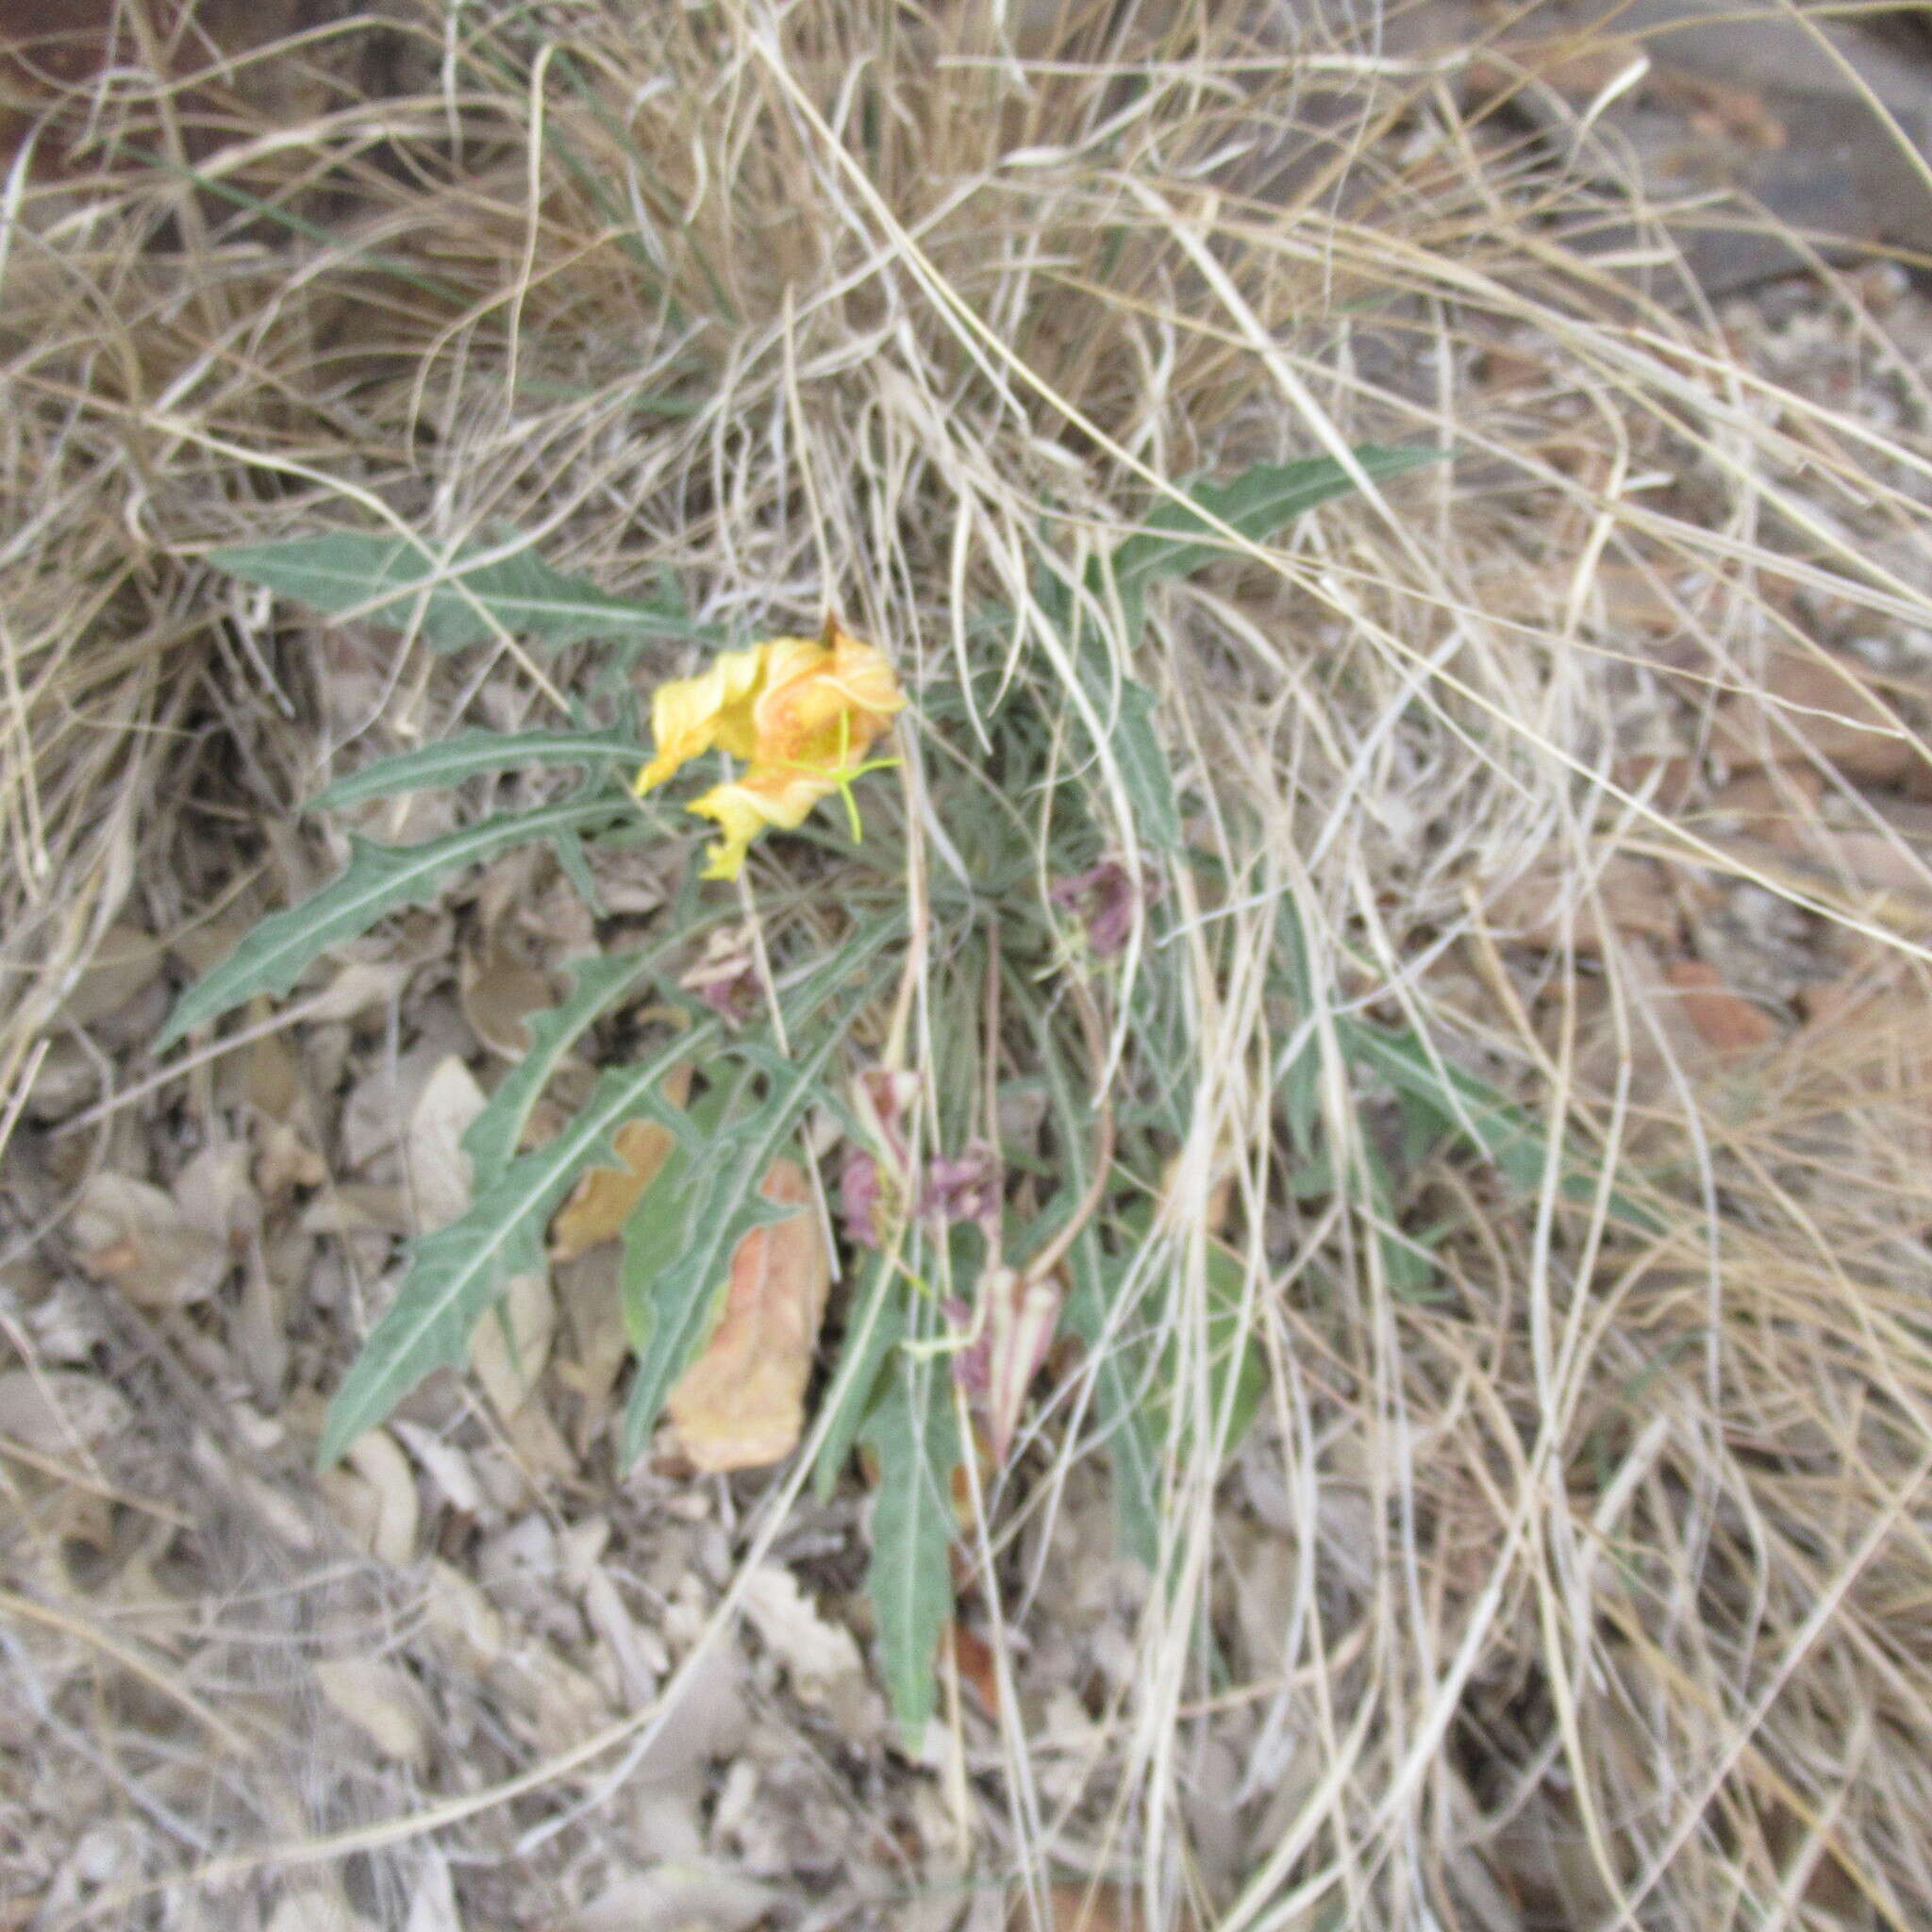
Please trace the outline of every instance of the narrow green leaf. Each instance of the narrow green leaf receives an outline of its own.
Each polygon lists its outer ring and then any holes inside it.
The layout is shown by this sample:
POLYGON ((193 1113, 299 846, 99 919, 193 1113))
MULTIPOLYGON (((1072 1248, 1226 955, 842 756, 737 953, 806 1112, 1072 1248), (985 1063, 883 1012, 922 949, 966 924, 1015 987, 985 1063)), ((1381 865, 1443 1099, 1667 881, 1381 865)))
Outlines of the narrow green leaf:
POLYGON ((698 1034, 715 1031, 712 1023, 702 1022, 637 1066, 607 1071, 597 1081, 589 1103, 565 1128, 543 1146, 514 1160, 487 1185, 479 1186, 470 1209, 454 1224, 415 1242, 404 1281, 330 1402, 317 1455, 320 1467, 332 1463, 353 1439, 384 1420, 405 1394, 434 1369, 462 1363, 476 1324, 512 1275, 542 1267, 542 1228, 582 1169, 594 1160, 618 1163, 611 1135, 617 1125, 639 1115, 655 1115, 675 1129, 660 1086, 672 1067, 691 1054, 698 1034))
MULTIPOLYGON (((1335 458, 1324 455, 1280 465, 1257 464, 1225 484, 1195 483, 1188 492, 1206 511, 1254 541, 1263 541, 1307 509, 1356 490, 1355 480, 1335 458)), ((1111 570, 1124 593, 1160 579, 1185 576, 1228 550, 1227 542, 1198 514, 1173 501, 1164 501, 1151 511, 1141 531, 1124 540, 1112 554, 1111 570)), ((1362 472, 1375 483, 1445 458, 1449 452, 1433 446, 1361 444, 1352 452, 1362 472)))
POLYGON ((886 1689, 908 1751, 919 1752, 935 1706, 934 1659, 955 1606, 948 1555, 954 1533, 950 1473, 960 1457, 949 1357, 899 1351, 887 1375, 883 1394, 862 1435, 877 1457, 880 1480, 871 1524, 872 1554, 867 1574, 886 1689))
POLYGON ((327 613, 353 611, 362 618, 400 628, 415 625, 434 649, 448 650, 489 641, 502 631, 559 645, 640 632, 682 636, 690 630, 658 608, 606 594, 589 580, 559 574, 528 547, 503 554, 503 546, 470 543, 444 557, 415 538, 339 531, 275 542, 223 548, 208 559, 217 568, 327 613))
POLYGON ((863 1299, 849 1321, 840 1359, 831 1383, 835 1407, 824 1429, 813 1472, 813 1489, 821 1503, 830 1499, 870 1410, 881 1370, 905 1330, 905 1292, 894 1297, 895 1273, 882 1256, 874 1262, 863 1299))
POLYGON ((1067 1326, 1085 1346, 1093 1376, 1092 1407, 1098 1438, 1104 1442, 1109 1461, 1117 1541, 1124 1551, 1153 1573, 1158 1563, 1160 1469, 1145 1406, 1149 1370, 1146 1347, 1133 1333, 1135 1307, 1113 1312, 1124 1285, 1124 1270, 1108 1270, 1091 1234, 1074 1242, 1069 1257, 1071 1287, 1063 1316, 1067 1326))
MULTIPOLYGON (((1337 1038, 1351 1062, 1371 1068, 1393 1088, 1436 1115, 1443 1131, 1457 1133, 1494 1164, 1514 1186, 1530 1193, 1541 1187, 1549 1158, 1548 1139, 1541 1123, 1478 1076, 1442 1061, 1411 1028, 1395 1032, 1360 1021, 1338 1020, 1337 1038)), ((1610 1193, 1609 1211, 1627 1225, 1650 1234, 1661 1231, 1657 1218, 1618 1191, 1610 1193)), ((1596 1193, 1596 1177, 1572 1169, 1559 1183, 1565 1198, 1586 1202, 1596 1193)))
MULTIPOLYGON (((1100 746, 1118 762, 1142 843, 1168 854, 1179 849, 1180 819, 1169 763, 1153 724, 1158 701, 1148 688, 1130 677, 1117 675, 1102 641, 1083 629, 1080 602, 1070 585, 1043 568, 1037 574, 1036 597, 1045 617, 1066 639, 1083 693, 1099 723, 1100 746)), ((1139 595, 1128 600, 1129 642, 1138 636, 1141 625, 1139 595)))
POLYGON ((510 1165, 534 1106, 564 1054, 617 1000, 673 948, 671 942, 647 952, 588 958, 571 963, 575 981, 568 997, 555 1008, 526 1016, 528 1045, 524 1056, 494 1091, 463 1137, 462 1145, 471 1161, 473 1198, 491 1185, 510 1165))
POLYGON ((562 834, 589 832, 611 824, 633 810, 628 801, 608 795, 590 799, 580 797, 525 811, 497 816, 435 840, 408 846, 386 846, 353 837, 351 862, 334 880, 306 901, 260 922, 225 960, 183 992, 157 1040, 158 1051, 258 993, 280 995, 291 988, 304 970, 330 948, 362 934, 389 911, 427 899, 446 874, 460 866, 481 862, 517 845, 562 834))
MULTIPOLYGON (((1208 1413, 1218 1419, 1225 1408, 1230 1415, 1224 1448, 1230 1454, 1255 1421, 1265 1382, 1264 1357, 1241 1321, 1245 1278, 1241 1265, 1224 1249, 1210 1241, 1205 1257, 1207 1378, 1208 1413)), ((1151 1511, 1155 1499, 1152 1472, 1158 1469, 1157 1442, 1173 1424, 1179 1362, 1179 1339, 1171 1334, 1151 1364, 1144 1346, 1123 1351, 1117 1338, 1109 1350, 1142 1364, 1133 1385, 1118 1391, 1143 1428, 1138 1453, 1145 1457, 1143 1507, 1151 1511)), ((1096 1298, 1105 1310, 1118 1304, 1137 1271, 1142 1275, 1141 1294, 1146 1292, 1146 1271, 1139 1268, 1140 1256, 1153 1237, 1153 1207, 1144 1201, 1128 1208, 1115 1222, 1124 1240, 1120 1258, 1101 1262, 1096 1298)), ((1175 1454, 1186 1456, 1192 1413, 1191 1402, 1184 1407, 1175 1454)))
POLYGON ((508 734, 478 729, 377 760, 331 785, 307 803, 309 812, 334 809, 371 799, 458 785, 472 777, 536 765, 586 764, 608 759, 627 768, 644 762, 650 754, 625 734, 595 731, 537 731, 508 734))
POLYGON ((759 1191, 766 1174, 795 1135, 802 1114, 818 1098, 827 1064, 841 1046, 850 1022, 871 987, 825 1029, 815 1049, 792 1062, 752 1113, 721 1125, 703 1153, 662 1171, 626 1226, 621 1291, 639 1359, 625 1426, 626 1453, 641 1450, 672 1388, 699 1353, 716 1323, 734 1251, 746 1233, 804 1209, 775 1208, 759 1191))
POLYGON ((1107 670, 1095 652, 1083 653, 1079 670, 1082 682, 1117 763, 1134 812, 1136 828, 1142 843, 1164 854, 1177 853, 1181 841, 1181 824, 1170 765, 1153 723, 1158 701, 1148 688, 1129 677, 1111 687, 1107 670))
MULTIPOLYGON (((1109 1460, 1117 1541, 1124 1551, 1154 1571, 1158 1557, 1160 1469, 1146 1402, 1152 1367, 1148 1349, 1139 1333, 1138 1307, 1117 1307, 1126 1285, 1126 1268, 1108 1265, 1091 1224, 1078 1235, 1068 1253, 1070 1287, 1062 1320, 1086 1348, 1093 1377, 1091 1403, 1095 1424, 1109 1460)), ((1043 1242, 1087 1191, 1091 1108, 1059 1054, 1052 1051, 1044 1016, 1035 1011, 1034 1022, 1063 1156, 1062 1187, 1039 1219, 1039 1237, 1043 1242)), ((1134 1299, 1143 1301, 1148 1284, 1143 1277, 1134 1299)))

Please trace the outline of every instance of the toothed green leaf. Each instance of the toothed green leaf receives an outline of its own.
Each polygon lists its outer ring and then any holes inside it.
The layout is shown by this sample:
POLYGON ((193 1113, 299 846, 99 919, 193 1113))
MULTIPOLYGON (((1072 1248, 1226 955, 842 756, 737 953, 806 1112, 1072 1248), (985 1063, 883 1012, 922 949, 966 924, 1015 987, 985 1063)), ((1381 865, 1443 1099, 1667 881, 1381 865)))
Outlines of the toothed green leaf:
POLYGON ((844 1041, 851 1020, 873 992, 869 981, 823 1030, 811 1050, 774 1066, 764 1100, 740 1117, 724 1116, 700 1151, 675 1148, 626 1224, 621 1292, 638 1362, 626 1412, 623 1454, 627 1463, 641 1450, 671 1390, 701 1350, 716 1324, 736 1245, 750 1231, 808 1208, 775 1208, 760 1191, 766 1174, 795 1137, 805 1110, 820 1098, 830 1062, 844 1041))
POLYGON ((334 809, 371 799, 458 785, 472 777, 536 765, 586 764, 608 759, 627 768, 644 762, 650 754, 624 734, 594 731, 537 731, 510 734, 476 730, 377 760, 331 785, 307 803, 309 812, 334 809))
POLYGON ((1121 774, 1134 814, 1136 829, 1143 844, 1166 855, 1177 852, 1181 842, 1181 824, 1170 764, 1153 724, 1158 702, 1150 689, 1129 677, 1109 690, 1106 671, 1096 653, 1085 653, 1080 667, 1082 681, 1121 774))
POLYGON ((389 911, 428 899, 444 877, 458 867, 485 861, 514 846, 556 836, 599 830, 630 815, 629 802, 608 796, 575 799, 491 819, 432 841, 398 848, 352 838, 351 862, 333 881, 305 901, 260 922, 227 958, 182 993, 157 1041, 158 1051, 258 993, 284 994, 309 965, 330 949, 365 932, 389 911))
POLYGON ((549 1218, 586 1165, 620 1165, 611 1137, 618 1124, 640 1116, 658 1117, 675 1126, 660 1086, 671 1069, 716 1033, 714 1022, 701 1022, 638 1065, 603 1073, 583 1109, 549 1142, 511 1161, 493 1180, 478 1187, 471 1208, 457 1222, 415 1242, 403 1283, 329 1404, 317 1459, 325 1468, 358 1436, 383 1421, 408 1391, 436 1368, 462 1364, 475 1325, 511 1276, 543 1267, 542 1236, 549 1218))
MULTIPOLYGON (((1357 481, 1335 457, 1320 456, 1279 465, 1257 464, 1226 483, 1196 482, 1187 492, 1203 509, 1254 541, 1264 541, 1291 521, 1324 502, 1356 491, 1357 481)), ((1123 592, 1137 591, 1155 580, 1184 576, 1230 550, 1227 541, 1200 514, 1169 499, 1150 510, 1142 530, 1124 541, 1112 554, 1111 571, 1123 592)), ((1351 451, 1361 472, 1376 483, 1446 458, 1449 453, 1434 446, 1361 444, 1351 451)))
POLYGON ((224 548, 209 557, 215 567, 327 613, 346 612, 397 628, 416 627, 434 649, 448 650, 489 641, 503 632, 558 645, 638 633, 688 637, 692 627, 660 608, 608 595, 588 580, 560 574, 527 547, 502 554, 503 545, 466 544, 447 556, 412 538, 340 531, 268 543, 224 548))
POLYGON ((473 1197, 491 1185, 510 1166, 531 1111, 560 1059, 595 1021, 673 949, 670 943, 648 951, 573 961, 575 983, 570 995, 557 1007, 525 1016, 528 1049, 500 1084, 462 1138, 462 1145, 471 1161, 473 1197))

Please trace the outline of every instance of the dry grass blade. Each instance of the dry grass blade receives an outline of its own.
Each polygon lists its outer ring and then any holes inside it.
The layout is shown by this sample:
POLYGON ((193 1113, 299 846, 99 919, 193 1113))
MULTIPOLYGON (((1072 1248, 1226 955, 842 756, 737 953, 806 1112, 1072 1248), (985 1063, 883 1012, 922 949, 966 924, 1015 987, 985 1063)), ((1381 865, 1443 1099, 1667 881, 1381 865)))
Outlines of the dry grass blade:
MULTIPOLYGON (((175 1924, 191 1881, 272 1924, 283 1868, 339 1867, 377 1922, 408 1924, 418 1842, 438 1840, 478 1922, 556 1923, 651 1863, 717 1857, 790 1887, 828 1923, 892 1924, 1009 1885, 1022 1924, 1091 1891, 1126 1924, 1245 1930, 1919 1925, 1932 1914, 1926 1230, 1932 1227, 1932 301, 1878 263, 1710 307, 1591 101, 1569 102, 1511 36, 1478 58, 1389 52, 1367 11, 966 0, 308 6, 104 6, 19 86, 45 122, 0 183, 0 1326, 19 1410, 0 1412, 7 1727, 33 1774, 0 1778, 0 1874, 44 1868, 47 1923, 175 1924), (454 960, 508 959, 541 986, 559 950, 662 917, 683 857, 600 851, 594 920, 532 853, 390 919, 341 974, 172 1062, 148 1050, 178 983, 341 867, 347 814, 292 815, 325 782, 467 728, 526 733, 691 666, 490 634, 458 656, 355 614, 330 624, 210 570, 210 554, 328 529, 405 540, 436 558, 515 553, 737 643, 842 617, 889 650, 911 694, 900 786, 915 946, 879 1058, 997 1139, 1021 1222, 1094 1152, 1090 1058, 1105 1070, 1101 1174, 1041 1274, 1105 1258, 1113 1304, 1045 1362, 1004 1466, 962 1476, 956 1582, 995 1708, 954 1693, 913 1762, 869 1708, 802 1711, 732 1616, 757 1565, 804 1566, 814 1604, 856 1589, 861 1493, 799 1502, 829 1404, 782 1478, 700 1490, 608 1467, 612 1294, 590 1230, 558 1229, 556 1337, 541 1390, 507 1420, 431 1387, 394 1424, 416 1565, 356 1549, 352 1486, 317 1491, 305 1464, 324 1401, 390 1291, 408 1195, 395 1141, 429 1070, 472 1046, 454 960), (1180 582, 1121 583, 1106 560, 1197 480, 1379 442, 1449 454, 1257 539, 1203 518, 1217 553, 1180 582), (191 1306, 145 1311, 77 1272, 67 1218, 96 1171, 167 1190, 222 1277, 191 1306), (313 1667, 364 1655, 425 1690, 423 1752, 373 1767, 336 1731, 313 1667), (995 854, 1040 903, 1048 974, 982 992, 964 941, 995 854), (1093 1436, 1128 1414, 1160 1588, 1119 1554, 1093 1436), (1174 850, 1158 851, 1108 711, 1129 676, 1170 768, 1174 850), (1053 882, 1105 858, 1134 887, 1116 958, 1091 958, 1053 882), (1535 1158, 1500 1177, 1463 1130, 1473 1081, 1507 1095, 1535 1158), (225 1758, 273 1716, 290 1737, 287 1771, 242 1785, 225 1758), (1350 1056, 1362 1026, 1415 1041, 1406 1086, 1350 1056), (1251 1350, 1259 1420, 1237 1441, 1228 1334, 1251 1350), (1105 996, 1104 1040, 1055 991, 1074 957, 1105 996), (729 1765, 675 1756, 713 1726, 729 1765)), ((785 940, 830 944, 863 868, 830 842, 760 847, 745 902, 760 977, 785 940)), ((488 770, 462 792, 354 804, 370 837, 413 843, 556 792, 546 772, 488 770)))

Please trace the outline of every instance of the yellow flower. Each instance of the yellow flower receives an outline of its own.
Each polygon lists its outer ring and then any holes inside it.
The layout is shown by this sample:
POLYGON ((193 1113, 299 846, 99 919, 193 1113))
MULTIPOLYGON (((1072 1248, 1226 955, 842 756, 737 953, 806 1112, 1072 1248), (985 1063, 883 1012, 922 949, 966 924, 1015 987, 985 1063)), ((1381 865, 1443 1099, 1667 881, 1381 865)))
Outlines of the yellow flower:
POLYGON ((865 754, 906 703, 890 662, 875 648, 847 635, 829 616, 820 640, 784 637, 741 651, 724 653, 702 675, 660 686, 653 703, 655 755, 635 781, 640 796, 662 782, 691 758, 715 746, 747 763, 740 779, 715 786, 688 808, 717 822, 724 836, 708 849, 704 877, 731 878, 741 870, 750 840, 767 826, 794 829, 822 801, 876 765, 865 763, 865 754))

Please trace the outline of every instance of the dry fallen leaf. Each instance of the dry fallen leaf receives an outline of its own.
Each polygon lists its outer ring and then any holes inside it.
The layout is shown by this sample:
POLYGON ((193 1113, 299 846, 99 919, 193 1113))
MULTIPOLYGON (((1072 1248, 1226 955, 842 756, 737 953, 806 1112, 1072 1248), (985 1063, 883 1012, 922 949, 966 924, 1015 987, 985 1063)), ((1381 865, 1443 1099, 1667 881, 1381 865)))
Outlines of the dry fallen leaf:
POLYGON ((336 1892, 306 1889, 284 1895, 268 1923, 267 1932, 375 1932, 372 1921, 355 1912, 336 1892))
POLYGON ((1727 988, 1717 969, 1708 962, 1686 959, 1673 963, 1666 974, 1669 986, 1676 992, 1681 1009, 1704 1045, 1720 1054, 1742 1052, 1765 1045, 1778 1036, 1777 1023, 1763 1009, 1727 988))
POLYGON ((700 1926, 707 1932, 741 1932, 766 1917, 781 1895, 768 1883, 725 1867, 701 1861, 691 1865, 661 1865, 650 1872, 622 1877, 562 1921, 568 1932, 691 1932, 700 1926))
POLYGON ((1769 667, 1761 691, 1733 691, 1716 707, 1712 743, 1735 771, 1803 758, 1807 753, 1827 758, 1844 776, 1871 783, 1892 783, 1924 760, 1909 738, 1901 736, 1857 664, 1844 657, 1780 652, 1769 667))
POLYGON ((135 925, 117 921, 92 948, 86 968, 67 994, 60 1010, 67 1023, 82 1028, 92 1027, 123 1012, 157 979, 165 961, 165 945, 135 925))
POLYGON ((1681 915, 1665 869, 1652 859, 1618 852, 1604 861, 1592 895, 1577 891, 1557 862, 1541 863, 1492 898, 1487 911, 1498 936, 1526 945, 1554 948, 1568 941, 1580 955, 1599 956, 1606 946, 1605 921, 1619 934, 1638 933, 1664 941, 1674 939, 1681 915), (1574 908, 1566 924, 1559 911, 1565 895, 1574 891, 1574 908))
POLYGON ((824 1617, 790 1570, 774 1562, 757 1566, 745 1579, 741 1601, 744 1613, 770 1653, 785 1667, 801 1700, 810 1705, 823 1705, 842 1686, 864 1682, 864 1664, 851 1630, 824 1617))
POLYGON ((399 1567, 413 1560, 420 1513, 416 1484, 406 1457, 387 1429, 370 1430, 348 1445, 345 1460, 374 1494, 375 1510, 365 1522, 368 1552, 380 1561, 399 1567))
POLYGON ((441 1558, 431 1557, 422 1603, 425 1626, 463 1668, 479 1673, 489 1670, 504 1654, 507 1639, 504 1619, 479 1587, 462 1572, 441 1558))
POLYGON ((774 1161, 761 1187, 766 1199, 806 1209, 744 1236, 734 1252, 721 1318, 704 1351, 673 1389, 667 1406, 680 1449, 695 1467, 708 1474, 763 1466, 789 1455, 802 1434, 804 1398, 829 1286, 829 1262, 806 1175, 794 1162, 774 1161))
POLYGON ((551 1006, 555 993, 547 975, 505 947, 494 943, 481 956, 463 958, 459 971, 459 998, 462 1013, 479 1041, 496 1054, 514 1060, 527 1052, 529 1043, 526 1016, 551 1006))
POLYGON ((305 1015, 313 1022, 349 1021, 370 1011, 390 1007, 399 999, 414 968, 405 961, 352 958, 345 963, 325 990, 313 996, 305 1015))
POLYGON ((68 1225, 82 1265, 94 1277, 113 1284, 132 1304, 144 1308, 180 1308, 212 1296, 233 1266, 228 1244, 190 1222, 168 1192, 129 1176, 102 1172, 89 1180, 68 1225))
POLYGON ((501 1302, 479 1322, 471 1342, 470 1364, 497 1414, 507 1421, 524 1406, 548 1360, 556 1324, 555 1303, 547 1274, 524 1274, 510 1278, 501 1302))
MULTIPOLYGON (((1046 1890, 1047 1915, 1041 1932, 1143 1932, 1144 1921, 1125 1888, 1106 1884, 1093 1886, 1065 1881, 1050 1885, 1046 1890)), ((1016 1932, 1034 1924, 1023 1895, 1015 1901, 1008 1924, 1016 1932)))
MULTIPOLYGON (((551 1258, 558 1263, 572 1261, 600 1243, 616 1238, 672 1150, 673 1135, 663 1124, 650 1119, 635 1119, 619 1125, 612 1139, 625 1168, 594 1167, 586 1173, 551 1224, 551 1258)), ((689 1095, 692 1072, 687 1065, 675 1068, 664 1081, 665 1096, 673 1106, 683 1107, 689 1095)))
POLYGON ((75 1369, 32 1370, 22 1366, 0 1373, 0 1437, 42 1455, 63 1456, 92 1448, 124 1433, 131 1424, 134 1412, 127 1399, 108 1383, 75 1369))
POLYGON ((375 1658, 358 1657, 321 1661, 314 1666, 317 1684, 327 1702, 369 1739, 381 1756, 396 1762, 421 1764, 428 1756, 428 1738, 422 1695, 414 1679, 398 1666, 375 1658))
POLYGON ((463 1138, 487 1103, 482 1089, 460 1058, 453 1054, 440 1061, 425 1083, 410 1116, 405 1141, 408 1174, 422 1225, 427 1231, 439 1229, 459 1218, 469 1206, 471 1194, 471 1162, 462 1146, 463 1138))

